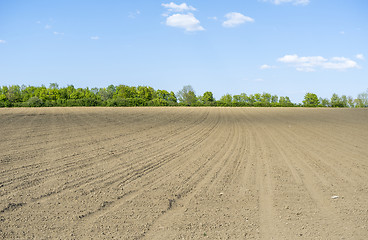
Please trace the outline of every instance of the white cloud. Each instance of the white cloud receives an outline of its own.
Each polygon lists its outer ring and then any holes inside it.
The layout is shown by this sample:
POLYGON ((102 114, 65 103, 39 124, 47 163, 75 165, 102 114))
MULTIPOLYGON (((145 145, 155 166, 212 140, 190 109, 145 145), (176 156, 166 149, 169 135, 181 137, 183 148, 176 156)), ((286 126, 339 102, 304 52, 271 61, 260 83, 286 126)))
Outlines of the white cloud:
POLYGON ((172 2, 171 2, 167 4, 161 4, 162 6, 166 8, 170 11, 173 12, 177 12, 192 11, 196 11, 195 7, 189 6, 185 3, 183 3, 179 5, 176 4, 172 2))
POLYGON ((56 35, 64 35, 64 33, 60 32, 58 32, 54 31, 53 34, 56 35))
POLYGON ((327 59, 321 56, 300 57, 296 55, 286 55, 278 59, 279 62, 286 63, 296 68, 297 71, 301 71, 308 72, 316 71, 316 68, 327 69, 341 70, 345 70, 351 68, 359 68, 358 64, 354 61, 348 58, 342 57, 334 57, 330 59, 327 59))
POLYGON ((99 36, 91 36, 90 39, 93 40, 99 40, 100 39, 99 36))
POLYGON ((263 82, 265 80, 261 78, 258 78, 253 80, 256 82, 263 82))
POLYGON ((217 20, 218 19, 215 15, 214 17, 208 17, 208 19, 213 20, 217 20))
POLYGON ((331 69, 342 70, 350 68, 357 68, 359 67, 357 63, 354 61, 348 58, 342 57, 332 57, 331 60, 325 63, 324 63, 323 67, 327 69, 331 69))
POLYGON ((343 31, 338 32, 342 35, 344 35, 346 33, 343 31))
POLYGON ((41 24, 41 21, 36 21, 37 24, 41 24))
POLYGON ((265 65, 260 66, 261 71, 262 70, 276 68, 275 66, 270 66, 272 65, 263 64, 265 65))
POLYGON ((52 27, 52 26, 47 24, 47 26, 46 24, 44 28, 47 29, 51 29, 52 27))
POLYGON ((360 60, 365 60, 364 55, 362 54, 358 54, 357 53, 356 58, 360 60))
POLYGON ((5 44, 7 42, 4 40, 0 40, 0 44, 5 44))
POLYGON ((276 5, 278 5, 284 3, 291 3, 295 5, 308 5, 310 2, 310 0, 262 0, 265 2, 270 2, 276 5))
POLYGON ((234 27, 240 24, 242 24, 248 22, 254 22, 254 19, 251 18, 240 13, 235 12, 231 12, 229 14, 228 12, 225 16, 227 19, 228 20, 224 21, 222 25, 225 27, 234 27))
POLYGON ((200 21, 194 17, 195 16, 191 13, 187 13, 189 14, 174 14, 171 16, 167 17, 166 21, 166 25, 169 26, 174 27, 183 28, 187 31, 201 31, 206 30, 200 25, 200 21))

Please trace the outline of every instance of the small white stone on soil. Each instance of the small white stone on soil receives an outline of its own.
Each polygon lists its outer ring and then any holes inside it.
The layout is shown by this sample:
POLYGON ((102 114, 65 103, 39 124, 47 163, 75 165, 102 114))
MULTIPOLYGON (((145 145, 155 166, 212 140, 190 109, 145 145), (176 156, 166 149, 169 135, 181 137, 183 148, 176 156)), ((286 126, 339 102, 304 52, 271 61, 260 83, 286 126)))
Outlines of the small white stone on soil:
POLYGON ((333 196, 330 198, 335 199, 339 198, 339 196, 335 196, 337 195, 333 196))

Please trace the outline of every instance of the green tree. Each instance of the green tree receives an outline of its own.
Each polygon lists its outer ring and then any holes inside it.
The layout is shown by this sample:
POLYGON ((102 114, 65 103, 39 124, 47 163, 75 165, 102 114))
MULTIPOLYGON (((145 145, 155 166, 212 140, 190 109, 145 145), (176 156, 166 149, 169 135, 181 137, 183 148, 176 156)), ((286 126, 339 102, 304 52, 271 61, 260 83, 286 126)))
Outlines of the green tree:
POLYGON ((9 102, 13 103, 17 102, 20 102, 21 100, 21 93, 20 86, 18 85, 14 85, 10 86, 6 94, 5 94, 9 102))
POLYGON ((59 89, 59 85, 56 83, 50 83, 49 88, 52 89, 59 89))
POLYGON ((347 99, 348 105, 350 108, 354 108, 355 106, 355 101, 353 97, 349 96, 348 97, 347 99))
POLYGON ((342 95, 341 97, 341 101, 342 107, 349 107, 348 98, 346 95, 342 95))
POLYGON ((213 103, 215 100, 213 96, 213 93, 209 91, 207 91, 203 94, 202 99, 203 103, 206 104, 213 103))
POLYGON ((101 99, 102 101, 106 101, 113 98, 114 95, 116 91, 116 87, 114 85, 110 85, 106 88, 100 88, 97 94, 101 99))
POLYGON ((362 93, 358 94, 357 98, 355 99, 356 105, 356 107, 368 107, 368 88, 367 91, 362 93))
POLYGON ((156 92, 156 98, 168 101, 170 96, 170 93, 168 91, 164 90, 162 90, 158 89, 156 92))
POLYGON ((172 91, 171 90, 170 95, 168 99, 169 104, 172 105, 176 105, 177 103, 177 98, 174 92, 172 91))
POLYGON ((245 103, 244 102, 241 95, 233 95, 232 100, 232 105, 235 106, 244 106, 245 103))
POLYGON ((257 100, 256 96, 254 94, 250 94, 248 98, 249 106, 254 106, 254 105, 257 100))
POLYGON ((160 90, 160 89, 155 92, 156 99, 155 97, 153 100, 153 105, 160 106, 171 106, 176 105, 177 101, 175 94, 172 92, 169 93, 169 92, 165 90, 160 90))
POLYGON ((43 106, 43 101, 36 96, 32 96, 34 97, 29 98, 26 103, 28 105, 26 106, 33 107, 39 107, 43 106))
POLYGON ((145 101, 149 101, 153 99, 154 98, 156 93, 155 92, 153 88, 152 87, 142 86, 138 86, 137 90, 137 94, 139 98, 143 99, 145 101))
POLYGON ((195 105, 197 102, 197 98, 195 94, 194 90, 191 85, 187 85, 183 87, 177 94, 179 102, 183 105, 192 106, 190 105, 195 105))
POLYGON ((276 95, 272 95, 271 98, 271 103, 278 103, 279 97, 276 95))
POLYGON ((303 104, 306 107, 317 107, 319 104, 320 103, 318 98, 316 94, 312 93, 306 93, 304 97, 303 104))
POLYGON ((48 95, 47 99, 50 100, 55 101, 59 99, 60 97, 60 95, 58 87, 54 87, 56 86, 53 87, 48 89, 47 94, 48 95))
POLYGON ((116 91, 114 97, 119 97, 123 99, 134 98, 136 98, 138 96, 136 87, 132 87, 124 85, 120 85, 116 87, 116 91))
POLYGON ((85 97, 85 93, 82 88, 77 88, 79 89, 74 89, 74 90, 70 95, 70 99, 75 99, 73 100, 82 99, 85 97))
POLYGON ((37 88, 33 86, 29 86, 27 87, 23 87, 22 90, 22 100, 23 102, 27 102, 31 97, 35 96, 35 91, 36 93, 37 88))
POLYGON ((0 87, 0 101, 4 102, 8 100, 7 99, 6 95, 8 91, 8 87, 6 86, 2 86, 4 87, 0 87))
POLYGON ((48 92, 47 88, 43 85, 41 87, 37 87, 35 91, 35 96, 36 96, 43 101, 46 101, 48 98, 48 92))
POLYGON ((65 88, 63 88, 59 90, 60 98, 61 99, 70 99, 72 94, 75 90, 74 86, 73 85, 69 85, 65 88))
POLYGON ((226 106, 232 106, 232 104, 233 98, 231 94, 228 93, 224 95, 220 98, 220 101, 221 105, 226 106))
POLYGON ((260 93, 256 93, 252 96, 254 96, 254 99, 253 106, 257 107, 261 107, 264 106, 262 102, 262 95, 260 93))
POLYGON ((249 96, 245 93, 241 93, 240 96, 240 102, 241 102, 243 106, 250 106, 252 104, 249 96))
POLYGON ((329 107, 330 106, 330 102, 329 99, 325 98, 319 98, 320 104, 322 107, 329 107))
POLYGON ((330 101, 331 107, 343 107, 343 104, 341 98, 337 95, 339 94, 334 93, 332 96, 330 101))
POLYGON ((82 90, 85 90, 83 91, 84 93, 84 98, 89 99, 97 99, 97 96, 91 88, 90 90, 87 86, 87 88, 82 90))
POLYGON ((157 96, 151 101, 150 101, 149 105, 160 106, 168 106, 169 104, 168 100, 169 102, 170 93, 165 90, 161 90, 159 89, 155 92, 155 96, 157 96))
POLYGON ((261 100, 262 106, 270 106, 271 102, 271 96, 272 98, 271 94, 264 92, 263 93, 261 96, 261 100))
POLYGON ((285 107, 291 107, 295 105, 293 104, 288 96, 282 96, 279 98, 279 102, 280 106, 285 107))
POLYGON ((254 102, 261 102, 262 101, 261 96, 261 94, 259 93, 255 93, 254 96, 254 102))

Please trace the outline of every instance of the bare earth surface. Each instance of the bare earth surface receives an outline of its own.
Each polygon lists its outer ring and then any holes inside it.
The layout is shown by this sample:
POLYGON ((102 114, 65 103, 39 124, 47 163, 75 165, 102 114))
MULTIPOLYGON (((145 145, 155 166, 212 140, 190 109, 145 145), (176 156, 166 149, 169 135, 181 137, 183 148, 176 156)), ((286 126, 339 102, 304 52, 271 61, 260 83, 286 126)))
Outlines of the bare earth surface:
POLYGON ((257 239, 368 239, 368 109, 252 108, 58 108, 18 109, 0 109, 0 238, 37 239, 257 239))

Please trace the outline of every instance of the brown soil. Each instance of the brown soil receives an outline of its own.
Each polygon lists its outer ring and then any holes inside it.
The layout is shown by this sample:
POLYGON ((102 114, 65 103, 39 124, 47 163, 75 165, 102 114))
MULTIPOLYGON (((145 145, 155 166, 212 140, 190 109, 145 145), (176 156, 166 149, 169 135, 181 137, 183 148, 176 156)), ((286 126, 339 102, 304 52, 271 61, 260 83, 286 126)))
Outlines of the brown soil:
POLYGON ((202 239, 368 239, 368 109, 252 108, 25 108, 11 109, 0 109, 0 238, 37 239, 202 239))

